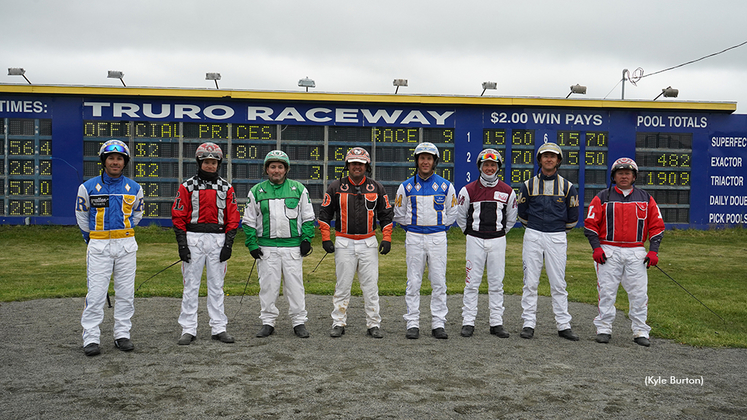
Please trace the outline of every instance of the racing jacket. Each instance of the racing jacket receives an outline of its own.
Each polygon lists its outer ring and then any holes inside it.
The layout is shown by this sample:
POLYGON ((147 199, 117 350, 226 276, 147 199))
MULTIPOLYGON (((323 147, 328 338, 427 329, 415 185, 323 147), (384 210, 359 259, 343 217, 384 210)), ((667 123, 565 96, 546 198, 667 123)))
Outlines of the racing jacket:
POLYGON ((180 186, 172 207, 172 223, 179 242, 183 232, 226 233, 226 246, 231 246, 240 222, 241 217, 238 211, 234 189, 228 181, 220 177, 212 181, 203 179, 196 175, 184 182, 180 186))
POLYGON ((513 189, 503 181, 498 180, 494 187, 484 185, 481 178, 468 184, 460 190, 458 201, 457 223, 465 234, 484 239, 490 239, 505 236, 515 224, 517 219, 517 202, 516 195, 513 189))
POLYGON ((570 231, 577 223, 579 216, 579 199, 575 186, 557 173, 551 176, 547 176, 541 173, 525 181, 521 186, 518 198, 518 218, 524 227, 543 232, 557 232, 570 231))
POLYGON ((242 227, 246 235, 245 243, 250 251, 257 249, 261 246, 276 247, 298 247, 302 241, 306 240, 310 242, 314 235, 315 228, 314 223, 315 216, 307 189, 298 181, 287 179, 282 184, 275 184, 268 180, 262 182, 252 187, 248 194, 248 201, 242 221, 242 227))
POLYGON ((138 183, 124 176, 111 178, 104 171, 101 175, 88 180, 79 186, 76 202, 76 221, 86 239, 116 239, 134 237, 134 228, 139 222, 143 215, 143 191, 138 183))
POLYGON ((331 229, 330 224, 334 216, 335 224, 335 235, 356 240, 368 238, 375 235, 376 220, 378 219, 383 235, 382 240, 391 242, 393 211, 383 185, 365 175, 360 184, 356 185, 350 177, 333 181, 326 191, 319 214, 319 225, 323 241, 331 241, 331 229))
POLYGON ((636 247, 643 246, 648 236, 650 244, 649 251, 658 252, 665 228, 658 206, 653 198, 646 191, 634 187, 626 197, 616 185, 614 188, 602 190, 593 198, 589 206, 588 214, 584 222, 585 234, 594 250, 602 244, 624 247, 636 247))
POLYGON ((394 209, 394 221, 400 224, 405 231, 424 234, 429 234, 447 231, 456 220, 457 206, 457 200, 454 188, 451 182, 434 173, 426 179, 422 179, 418 173, 400 185, 396 195, 394 209))

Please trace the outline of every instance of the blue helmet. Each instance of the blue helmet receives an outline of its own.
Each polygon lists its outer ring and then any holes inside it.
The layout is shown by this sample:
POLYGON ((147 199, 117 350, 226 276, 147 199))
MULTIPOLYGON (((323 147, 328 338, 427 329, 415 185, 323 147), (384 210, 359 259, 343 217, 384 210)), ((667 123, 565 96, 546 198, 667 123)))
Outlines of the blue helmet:
POLYGON ((99 155, 102 165, 104 164, 108 155, 114 153, 118 153, 122 155, 125 161, 125 166, 127 165, 130 159, 130 152, 128 146, 123 141, 115 139, 110 139, 103 143, 99 151, 99 155))

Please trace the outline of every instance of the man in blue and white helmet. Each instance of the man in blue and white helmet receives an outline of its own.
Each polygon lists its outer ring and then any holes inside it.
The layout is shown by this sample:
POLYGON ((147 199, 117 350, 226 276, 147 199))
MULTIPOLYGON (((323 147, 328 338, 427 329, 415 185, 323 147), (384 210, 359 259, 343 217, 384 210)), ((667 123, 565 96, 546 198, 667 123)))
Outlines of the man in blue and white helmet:
POLYGON ((134 313, 134 288, 136 269, 136 252, 138 248, 133 229, 143 217, 143 191, 139 184, 124 176, 124 171, 130 159, 130 151, 126 144, 120 140, 110 139, 101 146, 99 154, 103 169, 101 175, 85 181, 78 189, 75 211, 77 223, 87 244, 87 278, 88 290, 81 319, 84 352, 88 357, 100 354, 100 326, 104 316, 104 306, 110 281, 113 276, 115 295, 114 320, 113 334, 115 346, 123 351, 131 351, 134 347, 130 339, 131 318, 134 313))
POLYGON ((565 275, 567 243, 567 233, 576 225, 579 215, 579 201, 575 186, 557 173, 563 158, 562 150, 557 144, 548 142, 539 147, 536 156, 540 169, 537 175, 522 183, 518 199, 518 218, 525 228, 522 255, 524 274, 524 283, 522 299, 523 318, 522 338, 532 339, 536 324, 537 292, 542 268, 544 263, 551 290, 552 304, 559 337, 578 342, 579 338, 571 329, 571 316, 568 309, 565 275))
POLYGON ((310 242, 315 234, 315 216, 308 192, 302 183, 287 178, 290 163, 288 155, 280 150, 272 150, 265 156, 264 167, 269 179, 258 184, 251 188, 242 222, 242 226, 246 236, 246 244, 252 257, 256 259, 260 288, 259 296, 260 304, 260 318, 263 325, 256 336, 262 338, 268 337, 274 332, 274 328, 279 311, 275 303, 278 297, 282 278, 284 288, 283 292, 289 302, 289 312, 296 337, 308 338, 309 334, 305 326, 307 315, 305 304, 305 291, 303 283, 303 257, 310 254, 312 250, 310 242))
POLYGON ((431 327, 433 337, 440 339, 448 339, 445 329, 446 317, 448 310, 446 303, 446 280, 447 242, 446 232, 455 222, 457 210, 457 201, 454 187, 451 182, 434 173, 440 156, 437 147, 430 142, 419 143, 414 152, 416 175, 401 184, 396 194, 394 209, 394 221, 400 224, 406 232, 406 253, 407 275, 406 300, 407 312, 404 316, 407 326, 406 339, 419 339, 420 299, 420 291, 423 274, 427 264, 432 289, 430 306, 432 317, 431 327))
POLYGON ((490 333, 501 338, 508 338, 509 334, 503 326, 503 282, 505 271, 506 235, 517 221, 517 203, 515 191, 498 177, 503 162, 501 156, 497 150, 489 148, 481 151, 477 158, 477 164, 481 177, 462 188, 459 193, 457 223, 466 236, 466 271, 462 313, 463 321, 461 334, 464 338, 473 336, 477 310, 479 290, 484 271, 487 271, 490 333))

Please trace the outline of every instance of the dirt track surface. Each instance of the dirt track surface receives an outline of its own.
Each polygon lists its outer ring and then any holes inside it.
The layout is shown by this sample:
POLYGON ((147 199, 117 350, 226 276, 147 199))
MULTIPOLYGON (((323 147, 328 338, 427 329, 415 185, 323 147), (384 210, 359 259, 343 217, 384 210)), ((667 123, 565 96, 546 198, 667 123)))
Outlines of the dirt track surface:
POLYGON ((280 315, 274 335, 264 339, 253 337, 260 327, 258 297, 246 296, 238 316, 239 296, 227 297, 228 330, 237 340, 233 345, 211 340, 204 297, 200 302, 198 339, 189 346, 177 346, 180 299, 167 298, 137 298, 132 334, 135 350, 127 354, 114 348, 112 337, 112 310, 107 308, 102 330, 102 355, 90 358, 83 355, 80 322, 83 298, 41 300, 0 304, 0 405, 3 419, 138 418, 252 418, 265 419, 412 418, 421 419, 478 418, 744 418, 747 412, 747 349, 701 349, 653 338, 651 348, 638 347, 632 340, 628 319, 619 311, 610 345, 594 343, 596 307, 571 302, 572 326, 582 339, 573 343, 557 336, 548 298, 540 297, 537 329, 533 340, 520 339, 520 296, 507 296, 504 322, 512 337, 503 340, 487 333, 487 296, 481 294, 475 336, 460 338, 462 295, 448 297, 448 341, 430 337, 429 296, 422 297, 421 339, 405 340, 404 297, 381 297, 383 340, 366 336, 362 297, 352 298, 345 336, 330 339, 332 296, 307 296, 309 339, 295 338, 289 323, 285 298, 279 298, 280 315), (659 377, 667 383, 651 383, 659 377))

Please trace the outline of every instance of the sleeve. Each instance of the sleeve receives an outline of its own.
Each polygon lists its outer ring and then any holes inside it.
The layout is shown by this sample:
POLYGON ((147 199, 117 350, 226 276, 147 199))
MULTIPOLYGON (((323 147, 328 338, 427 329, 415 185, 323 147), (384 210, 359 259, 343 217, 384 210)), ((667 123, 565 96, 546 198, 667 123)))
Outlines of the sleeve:
POLYGON ((301 240, 311 241, 315 234, 315 225, 314 227, 315 216, 309 195, 308 190, 304 188, 299 201, 302 222, 301 231, 301 240))
MULTIPOLYGON (((255 200, 254 194, 251 190, 248 195, 248 200, 242 220, 242 228, 246 237, 245 244, 250 251, 252 251, 259 248, 257 236, 257 225, 259 204, 255 200)), ((261 217, 260 222, 261 224, 261 217)))
POLYGON ((332 197, 336 197, 335 193, 336 187, 336 182, 333 181, 330 185, 325 193, 321 206, 319 216, 319 226, 323 242, 331 240, 331 222, 335 214, 336 207, 336 203, 333 204, 332 197))
POLYGON ((394 206, 393 211, 394 214, 393 221, 403 226, 403 228, 408 225, 410 221, 407 218, 407 198, 405 192, 404 184, 400 184, 396 193, 394 206))
POLYGON ((512 188, 510 194, 507 204, 506 219, 504 223, 504 227, 506 235, 513 228, 516 223, 518 210, 517 205, 517 197, 515 192, 512 188))
POLYGON ((574 185, 569 182, 569 191, 566 199, 567 213, 566 232, 570 231, 573 228, 577 225, 579 217, 579 199, 577 191, 574 185))
POLYGON ((381 183, 376 182, 379 193, 379 197, 377 207, 377 218, 382 231, 382 240, 385 241, 391 242, 391 237, 393 225, 393 209, 390 204, 388 196, 385 189, 381 183))
POLYGON ((445 215, 443 220, 443 224, 448 227, 454 225, 456 221, 458 210, 458 204, 457 197, 454 186, 450 182, 447 192, 445 206, 446 204, 445 215))
POLYGON ((595 196, 592 200, 589 206, 588 213, 584 221, 584 232, 593 250, 601 246, 599 237, 599 233, 600 222, 603 220, 605 211, 601 202, 599 196, 595 196))
POLYGON ((134 208, 132 222, 133 220, 133 226, 137 226, 142 218, 144 213, 144 202, 143 191, 142 187, 137 183, 138 187, 138 191, 136 195, 136 204, 134 208))
POLYGON ((647 219, 649 240, 649 251, 658 252, 665 228, 665 225, 658 206, 653 197, 650 197, 649 202, 648 221, 647 219))
POLYGON ((180 185, 171 210, 172 220, 172 224, 175 229, 186 231, 186 227, 191 211, 191 201, 189 198, 189 193, 182 183, 182 185, 180 185))
POLYGON ((79 227, 82 232, 90 232, 89 219, 89 215, 90 205, 88 191, 82 183, 79 187, 76 202, 75 212, 76 216, 76 220, 79 227))
POLYGON ((467 215, 470 204, 470 198, 465 186, 459 191, 458 201, 458 205, 456 221, 462 232, 466 232, 467 215))
POLYGON ((524 227, 526 227, 528 220, 528 205, 529 207, 528 198, 528 189, 527 185, 529 181, 528 180, 521 184, 521 185, 519 194, 517 198, 517 206, 518 204, 517 213, 517 217, 524 227))
POLYGON ((226 218, 225 231, 227 232, 232 231, 236 231, 240 224, 241 220, 241 216, 238 209, 237 201, 235 191, 232 186, 228 191, 228 198, 225 211, 226 218))

